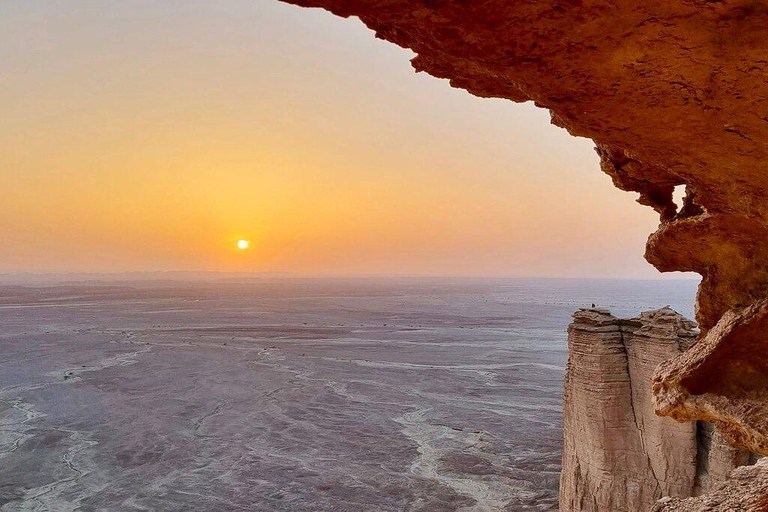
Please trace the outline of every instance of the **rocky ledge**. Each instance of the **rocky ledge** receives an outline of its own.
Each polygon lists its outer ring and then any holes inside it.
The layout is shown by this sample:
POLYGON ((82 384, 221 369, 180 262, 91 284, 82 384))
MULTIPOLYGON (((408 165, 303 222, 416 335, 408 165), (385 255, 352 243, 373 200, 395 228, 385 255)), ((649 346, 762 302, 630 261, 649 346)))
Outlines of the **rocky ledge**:
POLYGON ((714 511, 733 512, 737 511, 750 512, 763 512, 768 510, 768 459, 762 459, 752 466, 735 469, 727 480, 719 485, 709 494, 701 497, 684 499, 665 497, 653 508, 653 512, 689 512, 714 511))

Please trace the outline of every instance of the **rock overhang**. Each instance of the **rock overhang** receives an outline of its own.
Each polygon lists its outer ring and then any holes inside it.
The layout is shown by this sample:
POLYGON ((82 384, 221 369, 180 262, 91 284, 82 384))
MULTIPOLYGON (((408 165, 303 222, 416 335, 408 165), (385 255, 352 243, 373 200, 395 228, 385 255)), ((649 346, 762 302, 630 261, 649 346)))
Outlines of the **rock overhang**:
POLYGON ((378 37, 414 51, 413 68, 441 78, 478 96, 503 98, 518 102, 531 101, 550 111, 553 123, 576 135, 593 139, 603 168, 618 188, 640 194, 638 201, 658 211, 661 226, 648 240, 645 258, 661 271, 692 271, 703 275, 697 299, 696 317, 707 345, 738 346, 738 350, 722 349, 680 355, 673 363, 676 372, 659 371, 655 387, 658 412, 688 421, 701 417, 716 422, 727 433, 741 432, 741 417, 728 412, 745 406, 752 412, 748 438, 733 433, 729 438, 753 450, 768 454, 768 432, 763 429, 768 413, 768 391, 759 385, 736 392, 745 383, 732 381, 730 394, 720 396, 705 386, 685 387, 695 380, 677 378, 688 371, 711 372, 701 379, 717 382, 720 377, 712 368, 754 365, 754 360, 768 361, 755 336, 744 337, 726 328, 733 318, 768 296, 768 68, 768 4, 753 0, 614 1, 602 0, 517 1, 499 0, 286 0, 299 6, 324 8, 339 16, 358 16, 378 37), (681 206, 673 203, 673 189, 684 184, 687 193, 681 206), (706 413, 696 403, 713 394, 719 398, 707 401, 706 413), (729 335, 716 340, 708 333, 728 330, 729 335), (687 399, 675 401, 664 393, 682 393, 687 399))

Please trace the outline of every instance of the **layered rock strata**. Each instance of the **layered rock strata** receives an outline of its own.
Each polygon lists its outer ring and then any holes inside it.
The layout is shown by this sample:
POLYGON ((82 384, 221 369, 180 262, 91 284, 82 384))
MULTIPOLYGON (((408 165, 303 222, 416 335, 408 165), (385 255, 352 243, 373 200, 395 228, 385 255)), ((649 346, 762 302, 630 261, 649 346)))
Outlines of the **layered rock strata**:
POLYGON ((695 316, 707 343, 693 353, 681 355, 658 374, 654 386, 657 411, 683 421, 712 420, 730 440, 752 450, 768 454, 768 353, 765 349, 764 299, 768 298, 768 24, 768 3, 752 0, 643 0, 286 0, 302 6, 323 7, 342 17, 358 16, 377 36, 417 52, 412 65, 481 97, 499 97, 518 102, 531 100, 550 110, 553 123, 595 141, 602 167, 618 188, 639 193, 639 202, 659 212, 661 226, 648 240, 645 257, 661 271, 693 271, 702 275, 695 316), (673 203, 673 190, 684 185, 686 193, 681 205, 673 203))
POLYGON ((560 493, 560 511, 630 512, 650 510, 656 501, 665 496, 684 497, 699 495, 725 479, 733 468, 750 462, 750 455, 730 447, 710 425, 702 422, 680 423, 655 415, 650 394, 652 373, 660 363, 679 354, 694 343, 697 333, 694 323, 667 307, 626 320, 619 319, 602 309, 583 309, 576 313, 568 331, 569 358, 565 378, 564 413, 565 438, 560 493))

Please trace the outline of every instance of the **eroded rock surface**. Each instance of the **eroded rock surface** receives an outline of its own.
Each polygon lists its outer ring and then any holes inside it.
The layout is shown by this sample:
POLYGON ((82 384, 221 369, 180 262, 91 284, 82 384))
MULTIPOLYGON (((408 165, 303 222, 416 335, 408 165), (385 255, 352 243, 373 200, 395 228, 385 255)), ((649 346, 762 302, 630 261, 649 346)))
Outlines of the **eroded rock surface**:
POLYGON ((712 486, 723 481, 733 468, 752 462, 750 454, 731 448, 709 424, 701 422, 680 423, 655 415, 650 390, 652 374, 658 365, 688 348, 696 339, 695 324, 669 308, 662 308, 629 320, 619 319, 602 309, 579 310, 568 330, 569 357, 565 381, 564 417, 565 439, 560 491, 560 511, 649 511, 662 496, 689 497, 709 491, 712 486))
MULTIPOLYGON (((340 16, 357 16, 380 37, 417 52, 412 65, 481 97, 502 97, 518 102, 532 100, 551 111, 553 123, 595 141, 604 169, 620 189, 640 193, 639 202, 660 212, 661 226, 648 240, 646 258, 661 271, 695 271, 703 276, 697 302, 697 321, 704 336, 730 311, 739 311, 768 296, 768 106, 768 3, 752 0, 650 0, 642 2, 600 0, 286 0, 302 6, 323 7, 340 16), (684 185, 687 193, 682 205, 673 204, 673 188, 684 185)), ((768 454, 766 427, 768 404, 764 369, 768 366, 768 352, 755 345, 756 338, 722 326, 730 335, 709 339, 708 345, 722 347, 678 359, 673 369, 660 373, 656 383, 658 411, 688 421, 696 418, 716 421, 730 440, 768 454), (726 386, 705 384, 718 379, 717 369, 730 368, 726 386), (737 378, 730 371, 742 367, 751 370, 737 378), (738 350, 724 347, 738 343, 738 350)))
POLYGON ((752 466, 738 468, 734 470, 726 481, 718 485, 710 494, 700 497, 684 499, 665 497, 653 508, 653 512, 732 512, 736 511, 753 512, 762 512, 768 510, 768 459, 762 459, 752 466))
POLYGON ((688 352, 680 357, 662 364, 654 377, 653 391, 658 410, 681 421, 701 418, 717 422, 724 436, 733 443, 760 453, 768 453, 768 441, 764 435, 768 430, 768 417, 765 413, 766 399, 766 388, 768 384, 768 365, 764 356, 768 351, 768 301, 762 300, 750 306, 729 311, 712 330, 688 352))

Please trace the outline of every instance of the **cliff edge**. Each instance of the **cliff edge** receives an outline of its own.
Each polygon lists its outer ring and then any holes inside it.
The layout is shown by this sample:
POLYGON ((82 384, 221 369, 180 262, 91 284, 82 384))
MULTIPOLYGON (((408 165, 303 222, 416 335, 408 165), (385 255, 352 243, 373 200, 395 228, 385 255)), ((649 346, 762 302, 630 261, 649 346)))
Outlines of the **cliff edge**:
POLYGON ((560 492, 560 510, 564 512, 591 511, 609 512, 650 510, 662 497, 686 498, 706 493, 723 481, 734 468, 753 462, 749 454, 730 447, 711 425, 703 422, 680 423, 656 415, 651 398, 651 379, 658 365, 688 349, 696 341, 696 324, 668 308, 643 313, 634 319, 618 319, 605 309, 583 309, 575 313, 568 331, 569 358, 566 371, 564 399, 564 427, 565 437, 560 492))

